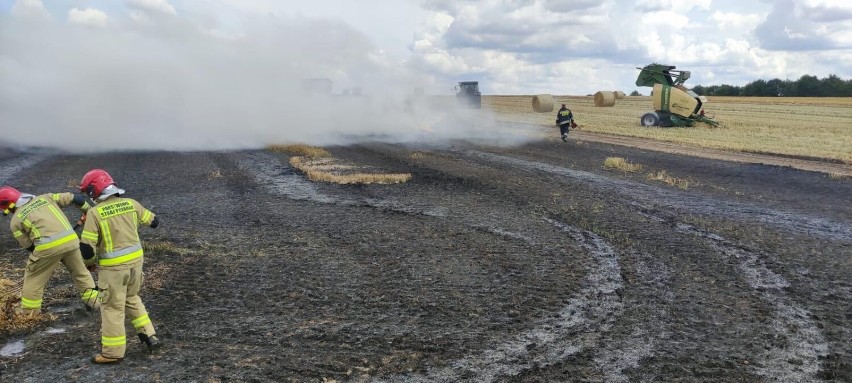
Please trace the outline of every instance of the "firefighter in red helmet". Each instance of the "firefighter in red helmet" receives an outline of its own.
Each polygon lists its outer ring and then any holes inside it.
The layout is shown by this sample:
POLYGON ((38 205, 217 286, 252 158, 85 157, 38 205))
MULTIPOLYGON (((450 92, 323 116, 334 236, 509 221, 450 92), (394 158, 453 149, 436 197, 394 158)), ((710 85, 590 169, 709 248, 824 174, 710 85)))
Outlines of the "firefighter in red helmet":
POLYGON ((38 314, 41 310, 45 286, 60 262, 69 270, 75 287, 88 307, 93 309, 99 306, 99 294, 91 275, 85 266, 79 250, 79 240, 67 218, 60 209, 75 203, 84 213, 90 208, 85 197, 68 193, 53 193, 36 196, 20 192, 11 186, 2 186, 0 190, 0 209, 6 215, 12 214, 10 226, 13 235, 21 247, 30 251, 25 271, 21 297, 20 313, 28 315, 38 314))
POLYGON ((142 280, 143 252, 137 229, 140 224, 156 228, 159 224, 158 218, 134 199, 122 197, 125 191, 117 187, 112 177, 103 169, 94 169, 85 174, 80 185, 80 190, 96 201, 96 205, 88 210, 81 238, 80 249, 84 259, 89 263, 98 262, 98 284, 104 295, 101 310, 101 352, 92 358, 93 363, 104 364, 117 363, 123 360, 126 350, 125 313, 133 325, 141 341, 152 351, 160 347, 161 342, 156 335, 151 320, 139 295, 142 280))

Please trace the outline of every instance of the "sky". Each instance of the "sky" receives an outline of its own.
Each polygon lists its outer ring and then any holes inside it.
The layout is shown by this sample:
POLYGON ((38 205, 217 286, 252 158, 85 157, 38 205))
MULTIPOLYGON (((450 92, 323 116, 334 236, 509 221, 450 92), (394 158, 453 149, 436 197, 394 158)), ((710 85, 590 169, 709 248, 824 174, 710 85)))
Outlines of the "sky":
MULTIPOLYGON (((687 85, 744 84, 759 78, 799 79, 804 73, 824 77, 833 74, 852 79, 852 2, 844 0, 637 0, 317 0, 311 1, 263 0, 0 0, 0 14, 48 13, 55 20, 77 25, 118 30, 134 28, 148 13, 157 12, 185 20, 214 35, 239 37, 259 16, 285 19, 327 19, 345 24, 364 36, 385 64, 414 73, 430 83, 425 86, 434 92, 449 92, 456 81, 479 80, 484 94, 589 94, 601 89, 633 90, 638 67, 655 61, 693 72, 687 85)), ((330 72, 317 77, 334 77, 330 72)))
POLYGON ((289 139, 318 144, 338 143, 355 134, 372 137, 391 136, 397 141, 420 140, 424 129, 439 137, 457 138, 482 132, 467 132, 466 112, 414 103, 420 114, 413 119, 411 96, 418 87, 430 94, 451 94, 457 81, 479 81, 483 94, 528 94, 585 95, 601 90, 650 91, 633 85, 640 67, 653 62, 668 64, 693 73, 686 85, 745 84, 757 79, 797 79, 803 75, 852 77, 852 2, 845 0, 637 0, 310 0, 0 0, 0 128, 26 127, 27 134, 13 135, 12 141, 25 144, 37 142, 72 147, 91 147, 91 141, 79 137, 101 136, 99 143, 105 148, 171 147, 175 149, 248 147, 289 139), (329 113, 326 103, 304 97, 303 79, 316 77, 332 79, 336 95, 357 87, 370 97, 367 104, 339 104, 329 113), (436 126, 444 126, 443 134, 435 134, 436 126))

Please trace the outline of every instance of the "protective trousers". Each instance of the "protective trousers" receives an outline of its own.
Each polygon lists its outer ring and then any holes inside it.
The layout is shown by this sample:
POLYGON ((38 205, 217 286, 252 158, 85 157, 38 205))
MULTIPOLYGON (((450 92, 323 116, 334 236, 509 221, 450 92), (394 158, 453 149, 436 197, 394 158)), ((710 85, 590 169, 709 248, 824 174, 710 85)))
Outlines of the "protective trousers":
POLYGON ((123 358, 126 350, 125 315, 130 319, 137 333, 142 333, 149 336, 155 335, 155 330, 139 294, 142 281, 142 263, 141 259, 137 262, 110 267, 101 267, 98 276, 98 283, 104 297, 101 308, 102 355, 109 358, 123 358))
POLYGON ((64 247, 56 251, 46 252, 35 251, 29 257, 25 271, 21 299, 21 310, 23 314, 32 314, 41 312, 44 289, 60 262, 69 270, 74 286, 81 295, 82 300, 91 307, 96 307, 98 295, 93 278, 85 266, 79 248, 76 244, 72 247, 64 247))

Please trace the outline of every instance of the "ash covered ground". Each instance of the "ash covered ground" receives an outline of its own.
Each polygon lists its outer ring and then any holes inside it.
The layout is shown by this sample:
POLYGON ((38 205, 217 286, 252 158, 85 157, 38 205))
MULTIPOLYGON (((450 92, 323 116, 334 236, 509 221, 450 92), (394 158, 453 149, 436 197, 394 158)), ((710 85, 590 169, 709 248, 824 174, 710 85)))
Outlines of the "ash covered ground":
MULTIPOLYGON (((107 169, 127 192, 161 217, 161 228, 140 230, 147 245, 143 298, 166 345, 159 354, 149 355, 133 341, 122 365, 94 366, 88 360, 99 348, 99 316, 86 313, 76 301, 66 271, 57 272, 46 293, 46 308, 59 319, 28 334, 3 334, 2 345, 23 341, 23 352, 4 356, 0 378, 4 382, 108 381, 165 381, 544 382, 734 381, 767 382, 852 381, 852 181, 781 167, 714 161, 590 142, 545 140, 514 148, 498 148, 461 143, 441 148, 375 144, 328 148, 337 158, 395 172, 410 172, 414 179, 400 185, 340 185, 311 183, 289 166, 287 155, 263 151, 118 153, 87 155, 0 153, 0 181, 34 193, 72 191, 67 185, 95 166, 107 169), (609 155, 645 164, 644 173, 610 172, 600 167, 609 155), (658 170, 692 181, 686 190, 647 180, 643 174, 658 170)), ((14 277, 26 260, 9 233, 0 235, 0 252, 7 277, 14 277)))

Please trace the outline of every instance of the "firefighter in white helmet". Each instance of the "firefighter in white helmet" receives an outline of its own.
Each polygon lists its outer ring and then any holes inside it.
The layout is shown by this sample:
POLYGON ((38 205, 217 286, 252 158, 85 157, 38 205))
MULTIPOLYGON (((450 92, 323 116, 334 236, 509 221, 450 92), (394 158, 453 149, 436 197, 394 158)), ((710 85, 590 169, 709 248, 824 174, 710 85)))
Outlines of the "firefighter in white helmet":
POLYGON ((83 262, 79 247, 79 240, 67 218, 59 209, 75 204, 85 213, 90 207, 83 196, 66 193, 53 193, 36 196, 23 193, 12 187, 4 186, 0 188, 0 209, 6 215, 12 214, 10 227, 13 235, 21 247, 30 251, 24 275, 24 280, 21 295, 21 306, 19 312, 26 315, 33 315, 41 312, 44 290, 48 281, 60 262, 69 270, 74 284, 88 308, 97 308, 99 304, 98 293, 93 279, 83 262))
POLYGON ((143 251, 137 230, 140 224, 156 228, 159 224, 157 217, 135 200, 122 197, 125 191, 117 187, 111 176, 105 170, 95 169, 85 174, 81 181, 80 190, 95 200, 96 205, 87 212, 84 228, 81 236, 80 249, 87 262, 98 262, 98 284, 103 296, 101 311, 101 352, 92 358, 93 363, 108 364, 122 362, 126 350, 125 313, 134 327, 140 340, 152 351, 162 346, 139 294, 142 281, 143 251))

